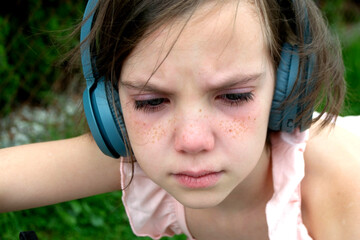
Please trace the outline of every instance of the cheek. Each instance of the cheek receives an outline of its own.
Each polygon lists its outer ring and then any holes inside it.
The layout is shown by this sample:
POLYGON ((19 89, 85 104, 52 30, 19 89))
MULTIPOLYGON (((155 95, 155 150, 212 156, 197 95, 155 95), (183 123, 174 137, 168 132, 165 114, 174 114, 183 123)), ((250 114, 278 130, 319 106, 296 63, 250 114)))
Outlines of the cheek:
POLYGON ((125 117, 125 121, 128 134, 129 135, 130 141, 133 146, 138 145, 154 144, 159 142, 167 135, 173 126, 174 119, 170 120, 166 121, 166 120, 154 122, 148 119, 143 116, 138 116, 140 115, 134 112, 133 113, 129 113, 127 117, 125 117))
POLYGON ((143 121, 134 121, 134 123, 132 127, 133 131, 132 137, 134 142, 140 144, 155 143, 165 136, 166 132, 166 126, 158 124, 154 125, 150 125, 150 124, 143 121))
POLYGON ((219 126, 222 132, 233 138, 238 138, 244 134, 245 133, 253 129, 254 129, 254 124, 256 120, 256 117, 250 116, 246 116, 248 117, 233 119, 235 120, 226 120, 220 121, 219 126))
POLYGON ((268 114, 265 114, 267 110, 256 102, 255 102, 245 108, 240 110, 237 114, 233 115, 229 118, 220 120, 218 124, 220 131, 229 137, 235 139, 239 139, 248 138, 250 134, 251 136, 255 136, 259 134, 259 132, 267 132, 268 114))

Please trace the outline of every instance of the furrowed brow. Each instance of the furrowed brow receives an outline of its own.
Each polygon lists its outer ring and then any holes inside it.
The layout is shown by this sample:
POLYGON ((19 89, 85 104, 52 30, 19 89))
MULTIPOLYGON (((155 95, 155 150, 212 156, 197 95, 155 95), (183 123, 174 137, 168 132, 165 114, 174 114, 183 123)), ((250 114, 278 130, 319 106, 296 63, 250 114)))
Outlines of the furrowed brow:
MULTIPOLYGON (((247 84, 251 82, 256 82, 264 76, 263 72, 259 73, 251 74, 236 74, 229 77, 228 76, 217 79, 214 83, 205 83, 204 89, 209 91, 220 90, 237 86, 242 86, 247 84)), ((155 92, 159 93, 170 94, 170 90, 149 82, 144 83, 143 81, 128 81, 124 80, 120 82, 120 86, 130 89, 135 90, 142 92, 144 91, 149 92, 155 92)))
POLYGON ((259 72, 261 73, 247 74, 237 74, 227 77, 229 76, 224 77, 220 80, 215 81, 218 83, 211 84, 207 87, 212 90, 219 90, 229 88, 236 86, 241 86, 246 85, 252 82, 255 82, 264 77, 264 72, 259 72))
POLYGON ((141 92, 146 91, 151 92, 166 93, 170 92, 168 90, 155 85, 150 82, 144 83, 145 82, 129 81, 121 81, 120 84, 120 86, 124 87, 129 89, 138 90, 141 92))

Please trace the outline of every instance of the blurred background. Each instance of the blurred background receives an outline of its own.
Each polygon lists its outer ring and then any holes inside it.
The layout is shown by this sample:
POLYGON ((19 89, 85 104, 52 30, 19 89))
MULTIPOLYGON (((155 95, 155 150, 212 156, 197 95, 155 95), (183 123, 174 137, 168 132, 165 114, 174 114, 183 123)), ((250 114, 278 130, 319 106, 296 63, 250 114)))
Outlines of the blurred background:
MULTIPOLYGON (((12 0, 3 5, 0 10, 0 148, 33 142, 43 141, 73 137, 86 131, 86 124, 82 114, 81 96, 84 86, 79 66, 70 72, 66 70, 68 62, 63 60, 66 55, 78 42, 78 36, 69 37, 76 26, 81 20, 86 1, 74 0, 54 1, 30 0, 26 1, 12 0)), ((121 192, 116 192, 41 208, 11 213, 0 214, 0 239, 17 239, 20 231, 35 230, 40 239, 137 239, 132 233, 121 203, 121 192)), ((348 90, 346 102, 342 115, 360 115, 360 0, 321 0, 317 2, 328 20, 333 32, 339 35, 342 44, 348 90)), ((172 239, 186 239, 183 235, 172 239)))

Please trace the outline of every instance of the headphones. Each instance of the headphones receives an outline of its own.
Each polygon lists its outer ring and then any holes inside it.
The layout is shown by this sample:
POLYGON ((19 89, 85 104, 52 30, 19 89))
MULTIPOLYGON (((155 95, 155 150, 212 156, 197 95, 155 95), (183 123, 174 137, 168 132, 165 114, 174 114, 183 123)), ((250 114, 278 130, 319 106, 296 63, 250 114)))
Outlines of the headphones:
MULTIPOLYGON (((120 106, 120 102, 118 92, 109 81, 105 81, 105 77, 98 74, 96 67, 95 59, 91 54, 90 43, 86 40, 91 30, 95 12, 94 10, 97 4, 98 0, 89 0, 86 7, 83 19, 84 23, 81 29, 80 37, 81 45, 81 59, 84 76, 86 80, 86 88, 83 94, 83 102, 86 118, 93 137, 103 153, 114 158, 128 155, 125 143, 126 130, 124 122, 118 117, 122 115, 121 108, 117 109, 114 105, 120 106)), ((276 76, 276 83, 270 115, 268 129, 275 131, 280 131, 291 132, 297 127, 302 131, 307 129, 306 124, 312 116, 304 116, 296 125, 295 122, 298 114, 302 112, 303 107, 300 100, 311 90, 310 84, 304 83, 296 82, 299 70, 299 60, 298 47, 285 42, 282 48, 280 62, 276 76), (295 92, 302 90, 303 94, 291 104, 291 106, 282 107, 283 103, 294 89, 295 92)), ((310 58, 305 65, 305 79, 309 79, 314 63, 314 59, 310 58)), ((308 24, 306 21, 305 40, 309 38, 308 24)))

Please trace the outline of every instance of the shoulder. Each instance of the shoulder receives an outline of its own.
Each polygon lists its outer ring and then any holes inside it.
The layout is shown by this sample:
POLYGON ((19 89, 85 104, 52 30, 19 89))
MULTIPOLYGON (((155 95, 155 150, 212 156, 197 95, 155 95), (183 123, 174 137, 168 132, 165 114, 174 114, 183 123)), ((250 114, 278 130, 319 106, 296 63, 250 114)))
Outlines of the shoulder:
POLYGON ((310 129, 310 135, 305 152, 305 177, 302 183, 303 205, 303 216, 304 222, 315 239, 358 239, 360 235, 360 200, 360 137, 355 135, 341 127, 337 126, 333 128, 325 128, 321 132, 317 131, 316 127, 310 129))

